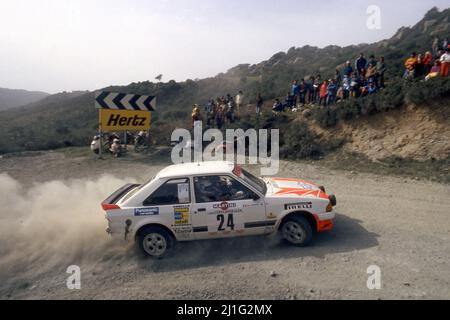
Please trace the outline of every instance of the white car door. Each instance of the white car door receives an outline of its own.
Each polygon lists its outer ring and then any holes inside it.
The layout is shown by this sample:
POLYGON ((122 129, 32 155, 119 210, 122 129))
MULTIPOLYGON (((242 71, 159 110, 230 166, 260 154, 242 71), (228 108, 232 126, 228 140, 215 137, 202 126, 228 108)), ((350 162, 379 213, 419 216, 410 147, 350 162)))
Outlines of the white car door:
POLYGON ((191 214, 193 229, 194 239, 218 238, 262 234, 266 233, 266 215, 264 199, 232 177, 227 175, 215 175, 213 176, 198 176, 193 178, 193 185, 195 196, 195 203, 192 204, 191 214))
POLYGON ((163 184, 144 201, 142 208, 135 208, 135 215, 139 214, 142 218, 154 223, 159 223, 169 228, 175 233, 177 240, 182 241, 191 240, 193 232, 190 215, 191 205, 190 178, 175 178, 167 181, 163 184), (150 221, 148 216, 151 216, 150 221))

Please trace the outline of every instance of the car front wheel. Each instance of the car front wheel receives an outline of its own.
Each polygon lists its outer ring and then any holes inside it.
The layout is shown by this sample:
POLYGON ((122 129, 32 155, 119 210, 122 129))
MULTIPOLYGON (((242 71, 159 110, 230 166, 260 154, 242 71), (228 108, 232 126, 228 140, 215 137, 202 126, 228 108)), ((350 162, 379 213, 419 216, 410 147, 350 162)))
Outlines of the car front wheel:
POLYGON ((138 241, 139 247, 143 254, 146 256, 158 259, 165 257, 169 253, 173 246, 174 242, 173 238, 167 231, 162 228, 158 227, 149 227, 140 232, 138 237, 138 241))
POLYGON ((285 221, 281 227, 281 231, 283 238, 291 244, 298 246, 306 246, 311 242, 313 233, 310 223, 304 218, 300 216, 292 216, 285 221))

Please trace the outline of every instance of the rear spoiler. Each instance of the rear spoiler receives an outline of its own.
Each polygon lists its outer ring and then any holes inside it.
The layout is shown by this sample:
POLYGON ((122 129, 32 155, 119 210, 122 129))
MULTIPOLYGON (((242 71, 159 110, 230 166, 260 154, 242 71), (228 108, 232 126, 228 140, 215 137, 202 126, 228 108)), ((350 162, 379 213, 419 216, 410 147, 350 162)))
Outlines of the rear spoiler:
POLYGON ((122 187, 109 196, 109 197, 102 202, 102 208, 107 211, 108 210, 120 209, 121 208, 115 204, 127 193, 132 189, 137 187, 141 185, 137 184, 127 184, 122 187))

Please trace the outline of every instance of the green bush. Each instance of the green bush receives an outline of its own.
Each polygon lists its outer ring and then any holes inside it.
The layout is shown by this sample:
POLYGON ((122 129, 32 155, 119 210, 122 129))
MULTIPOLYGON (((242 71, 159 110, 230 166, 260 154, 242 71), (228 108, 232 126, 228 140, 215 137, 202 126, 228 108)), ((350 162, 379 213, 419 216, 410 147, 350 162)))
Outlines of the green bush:
POLYGON ((293 122, 284 128, 283 132, 280 136, 280 155, 282 158, 293 159, 306 158, 310 157, 315 158, 319 157, 323 155, 323 150, 321 146, 318 142, 318 137, 310 131, 307 124, 302 122, 293 122))
POLYGON ((427 81, 421 82, 412 83, 408 89, 406 95, 406 102, 415 104, 420 105, 428 102, 432 102, 450 97, 450 78, 439 78, 433 78, 427 81))
POLYGON ((313 112, 313 117, 314 119, 320 126, 325 128, 330 127, 334 127, 337 123, 338 120, 337 115, 336 108, 332 107, 322 107, 315 109, 313 112))

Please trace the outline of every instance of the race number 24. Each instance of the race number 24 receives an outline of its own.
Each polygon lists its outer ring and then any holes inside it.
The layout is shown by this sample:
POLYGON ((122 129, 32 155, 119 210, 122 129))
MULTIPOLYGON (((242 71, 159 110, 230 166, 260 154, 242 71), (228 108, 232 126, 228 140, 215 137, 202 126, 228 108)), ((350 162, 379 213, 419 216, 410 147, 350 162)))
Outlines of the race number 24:
POLYGON ((219 221, 219 224, 218 231, 226 231, 227 229, 228 228, 233 231, 234 231, 235 228, 233 214, 228 214, 226 218, 224 214, 221 214, 217 215, 217 221, 219 221), (226 225, 225 227, 225 223, 226 221, 226 225))

